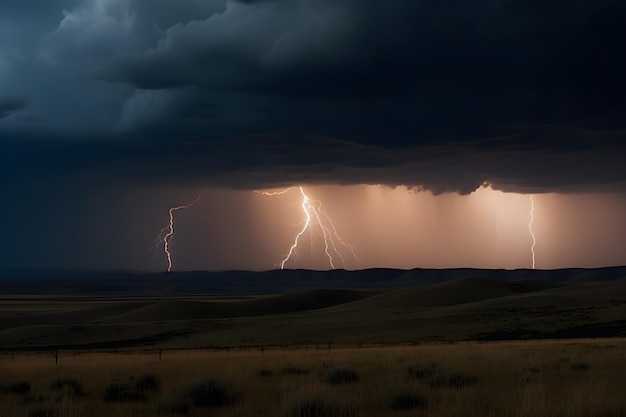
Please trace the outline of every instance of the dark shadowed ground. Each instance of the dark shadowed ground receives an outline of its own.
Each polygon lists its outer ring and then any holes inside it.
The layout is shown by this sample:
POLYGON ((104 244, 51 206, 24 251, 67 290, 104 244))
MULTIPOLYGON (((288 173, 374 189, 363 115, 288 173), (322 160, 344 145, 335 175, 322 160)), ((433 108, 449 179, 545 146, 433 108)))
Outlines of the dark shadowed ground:
POLYGON ((384 344, 438 341, 608 337, 626 335, 626 267, 597 269, 575 269, 548 271, 526 270, 379 270, 318 272, 301 270, 290 271, 147 274, 55 272, 24 273, 8 272, 0 282, 0 349, 6 351, 67 349, 183 348, 309 344, 384 344))

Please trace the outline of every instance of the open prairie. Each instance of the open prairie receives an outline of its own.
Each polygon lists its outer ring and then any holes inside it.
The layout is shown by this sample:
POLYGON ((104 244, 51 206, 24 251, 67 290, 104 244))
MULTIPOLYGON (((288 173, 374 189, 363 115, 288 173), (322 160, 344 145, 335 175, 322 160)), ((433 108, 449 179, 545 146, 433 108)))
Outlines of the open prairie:
POLYGON ((173 276, 83 280, 30 281, 28 287, 15 281, 3 285, 0 307, 0 415, 33 417, 190 415, 311 417, 394 416, 626 416, 626 281, 623 267, 604 270, 538 271, 364 271, 359 280, 347 271, 313 274, 309 271, 278 272, 264 277, 263 286, 250 275, 240 281, 231 275, 203 281, 196 276, 172 280, 173 276))
POLYGON ((343 417, 360 416, 518 416, 539 417, 626 416, 626 398, 623 391, 626 382, 626 341, 622 339, 599 340, 589 340, 428 344, 409 346, 354 348, 309 348, 235 349, 228 351, 190 350, 155 352, 98 353, 61 353, 57 366, 53 353, 22 353, 15 356, 4 354, 0 359, 0 416, 176 416, 275 416, 294 417, 317 416, 343 417))

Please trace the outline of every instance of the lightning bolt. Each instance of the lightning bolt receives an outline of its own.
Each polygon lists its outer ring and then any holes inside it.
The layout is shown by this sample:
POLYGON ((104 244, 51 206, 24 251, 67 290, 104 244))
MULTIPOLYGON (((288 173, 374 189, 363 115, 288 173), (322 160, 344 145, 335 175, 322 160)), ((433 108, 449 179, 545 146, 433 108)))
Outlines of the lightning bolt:
POLYGON ((169 210, 169 224, 162 228, 158 236, 158 240, 157 245, 161 243, 163 244, 163 249, 167 259, 168 265, 167 271, 171 272, 173 263, 172 260, 172 256, 170 248, 170 244, 174 234, 174 213, 179 210, 186 209, 191 207, 198 202, 201 197, 204 190, 202 190, 198 195, 195 200, 188 204, 172 207, 169 210))
MULTIPOLYGON (((287 255, 281 262, 281 269, 284 269, 286 262, 292 257, 294 250, 298 247, 299 240, 304 233, 308 230, 311 222, 310 206, 310 200, 304 191, 302 187, 298 187, 303 197, 302 201, 301 206, 305 215, 305 219, 303 227, 300 231, 295 237, 294 242, 291 246, 287 255)), ((330 257, 330 263, 334 270, 334 266, 332 261, 332 257, 330 257)))
POLYGON ((530 195, 530 201, 531 205, 530 214, 530 218, 529 222, 528 227, 529 232, 532 239, 531 251, 532 259, 532 269, 536 269, 535 255, 535 251, 536 239, 532 226, 534 221, 534 199, 533 195, 530 195))
MULTIPOLYGON (((356 260, 358 260, 354 248, 343 239, 340 236, 334 223, 329 215, 322 210, 322 202, 310 199, 301 185, 298 189, 302 198, 300 205, 304 217, 301 223, 302 227, 296 235, 285 257, 280 263, 280 268, 285 269, 287 263, 295 257, 302 238, 307 233, 311 235, 317 230, 322 235, 324 252, 331 269, 336 269, 336 262, 340 262, 345 267, 345 259, 344 254, 348 253, 356 260)), ((283 195, 294 188, 289 188, 284 190, 275 192, 255 191, 260 194, 268 196, 283 195)))
POLYGON ((254 192, 262 195, 269 196, 276 196, 285 194, 291 190, 292 189, 291 187, 283 190, 277 191, 269 191, 255 190, 254 192))

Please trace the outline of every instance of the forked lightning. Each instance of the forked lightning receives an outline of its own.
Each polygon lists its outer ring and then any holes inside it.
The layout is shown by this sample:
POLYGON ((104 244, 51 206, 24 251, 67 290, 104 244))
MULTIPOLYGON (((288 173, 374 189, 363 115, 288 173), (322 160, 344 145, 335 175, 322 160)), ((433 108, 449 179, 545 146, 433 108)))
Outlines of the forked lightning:
MULTIPOLYGON (((316 227, 323 239, 324 253, 331 269, 335 269, 338 261, 345 268, 345 260, 344 255, 348 254, 356 260, 358 260, 354 248, 343 240, 340 236, 333 221, 328 214, 323 211, 321 202, 317 200, 311 200, 301 185, 298 189, 302 197, 301 206, 304 216, 301 229, 296 235, 285 257, 280 263, 280 268, 284 270, 290 260, 294 257, 301 242, 301 238, 307 233, 312 237, 316 227)), ((284 190, 275 192, 261 191, 256 192, 268 196, 282 195, 288 192, 293 188, 289 188, 284 190)))
POLYGON ((186 205, 177 206, 169 208, 169 221, 168 225, 162 228, 158 236, 158 243, 163 243, 164 252, 166 256, 168 264, 167 272, 171 272, 173 264, 172 260, 172 256, 170 248, 170 244, 174 234, 174 212, 179 210, 186 209, 191 207, 198 202, 202 195, 202 190, 194 201, 186 205))
POLYGON ((532 228, 534 220, 534 199, 533 195, 530 195, 531 208, 530 211, 530 218, 529 222, 528 227, 529 232, 532 239, 531 251, 532 259, 532 269, 536 269, 535 252, 536 238, 532 228))

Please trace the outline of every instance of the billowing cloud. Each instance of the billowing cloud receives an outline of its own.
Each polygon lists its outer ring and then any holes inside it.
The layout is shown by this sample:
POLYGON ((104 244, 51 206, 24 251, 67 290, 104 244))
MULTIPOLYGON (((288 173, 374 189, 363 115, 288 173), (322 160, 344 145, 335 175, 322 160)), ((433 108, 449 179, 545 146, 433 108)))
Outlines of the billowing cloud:
MULTIPOLYGON (((424 187, 437 193, 448 191, 468 193, 486 181, 501 189, 520 191, 626 191, 626 143, 624 136, 626 45, 621 41, 626 5, 619 0, 571 2, 469 2, 346 0, 227 0, 199 1, 84 0, 76 2, 59 2, 45 8, 37 43, 31 40, 21 64, 10 72, 11 94, 31 96, 31 110, 51 125, 28 129, 0 131, 3 160, 30 157, 40 162, 16 171, 15 164, 2 164, 5 178, 33 178, 79 172, 110 181, 216 185, 249 188, 302 182, 324 184, 382 183, 424 187)), ((27 13, 16 5, 9 7, 17 17, 27 13)))
POLYGON ((55 30, 45 36, 40 56, 45 61, 52 64, 77 68, 90 72, 94 72, 114 59, 119 59, 135 52, 140 52, 150 47, 160 39, 168 28, 175 24, 186 23, 195 18, 203 19, 218 11, 223 5, 223 1, 197 1, 175 2, 168 0, 160 0, 148 3, 135 0, 85 0, 73 9, 63 10, 63 17, 55 30))

